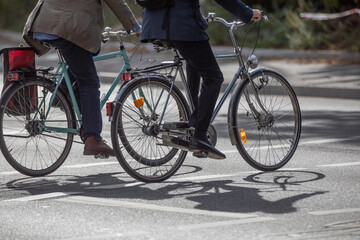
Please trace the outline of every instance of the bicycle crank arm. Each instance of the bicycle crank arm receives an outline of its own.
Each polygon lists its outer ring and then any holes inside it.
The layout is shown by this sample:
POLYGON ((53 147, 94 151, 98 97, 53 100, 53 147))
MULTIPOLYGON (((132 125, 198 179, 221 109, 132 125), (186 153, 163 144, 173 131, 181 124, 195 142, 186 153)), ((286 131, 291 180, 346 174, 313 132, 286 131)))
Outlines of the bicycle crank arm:
POLYGON ((175 131, 164 130, 160 130, 160 131, 162 134, 163 135, 172 136, 187 137, 191 137, 192 135, 190 133, 175 131))

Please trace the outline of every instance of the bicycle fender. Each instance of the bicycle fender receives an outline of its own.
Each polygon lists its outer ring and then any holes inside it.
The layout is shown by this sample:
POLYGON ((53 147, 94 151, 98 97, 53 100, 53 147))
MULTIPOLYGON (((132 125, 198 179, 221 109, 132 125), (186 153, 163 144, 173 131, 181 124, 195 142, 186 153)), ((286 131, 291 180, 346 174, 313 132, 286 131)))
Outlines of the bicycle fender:
MULTIPOLYGON (((235 87, 235 88, 232 94, 228 108, 228 131, 230 140, 232 145, 236 145, 236 137, 238 136, 235 132, 236 127, 236 123, 235 119, 236 115, 236 109, 233 107, 236 101, 236 97, 239 93, 238 92, 240 91, 244 81, 240 81, 235 87)), ((265 70, 267 70, 264 68, 260 68, 255 70, 250 73, 250 76, 252 76, 256 74, 265 70)))

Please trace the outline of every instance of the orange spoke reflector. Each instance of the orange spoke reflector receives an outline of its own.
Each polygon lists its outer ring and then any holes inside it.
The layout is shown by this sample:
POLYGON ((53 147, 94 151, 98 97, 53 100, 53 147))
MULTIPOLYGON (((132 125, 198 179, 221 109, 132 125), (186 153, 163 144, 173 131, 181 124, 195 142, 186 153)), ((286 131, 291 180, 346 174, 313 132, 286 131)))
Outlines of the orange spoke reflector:
POLYGON ((143 106, 144 104, 144 97, 139 98, 141 99, 134 100, 134 105, 135 103, 136 108, 139 108, 143 106))
POLYGON ((247 137, 245 132, 242 128, 240 134, 241 137, 241 139, 245 144, 247 141, 247 137))

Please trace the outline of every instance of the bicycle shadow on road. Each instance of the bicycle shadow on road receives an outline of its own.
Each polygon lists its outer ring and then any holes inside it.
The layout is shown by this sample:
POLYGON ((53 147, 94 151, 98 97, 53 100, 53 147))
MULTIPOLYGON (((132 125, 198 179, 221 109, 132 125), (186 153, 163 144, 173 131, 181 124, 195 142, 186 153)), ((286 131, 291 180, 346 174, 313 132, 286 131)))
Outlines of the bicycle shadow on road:
POLYGON ((149 184, 138 182, 122 180, 124 177, 122 173, 117 173, 99 174, 84 176, 55 176, 39 178, 29 178, 17 180, 7 183, 7 187, 26 191, 31 195, 50 193, 59 191, 67 193, 71 195, 92 197, 97 198, 105 198, 118 199, 122 201, 127 201, 130 199, 134 199, 151 204, 159 204, 158 201, 170 199, 178 199, 182 201, 189 201, 197 203, 193 208, 204 210, 237 213, 248 213, 259 212, 276 214, 280 214, 296 212, 297 208, 294 206, 296 202, 318 195, 325 194, 326 192, 306 186, 307 183, 317 181, 322 179, 326 176, 318 172, 299 171, 278 171, 274 172, 263 172, 247 176, 241 181, 230 180, 194 181, 179 181, 169 180, 162 183, 149 184), (113 186, 108 188, 105 186, 113 186))
MULTIPOLYGON (((111 194, 112 191, 116 192, 116 196, 110 196, 108 197, 121 198, 139 198, 150 197, 146 200, 162 199, 161 194, 155 197, 154 190, 150 190, 150 194, 146 193, 146 189, 145 186, 150 186, 157 189, 158 184, 162 185, 169 182, 162 183, 156 183, 150 184, 134 181, 134 179, 129 176, 124 172, 112 172, 110 173, 101 173, 82 176, 72 175, 51 174, 43 177, 25 177, 10 181, 4 184, 0 184, 0 190, 5 189, 9 189, 27 192, 28 195, 35 195, 56 192, 70 193, 72 195, 78 195, 98 197, 103 197, 107 195, 107 191, 111 194), (133 191, 131 196, 126 193, 129 191, 133 191)), ((186 165, 182 165, 182 169, 174 175, 178 177, 182 177, 196 173, 202 170, 202 168, 198 166, 186 165)))
POLYGON ((247 176, 243 179, 255 187, 243 187, 238 185, 243 185, 230 180, 214 181, 202 183, 203 187, 207 189, 208 194, 200 196, 192 196, 186 198, 199 204, 195 208, 205 210, 242 213, 248 213, 259 212, 275 214, 280 214, 296 212, 297 208, 294 206, 296 202, 318 195, 327 193, 327 191, 312 190, 303 185, 306 183, 322 179, 326 176, 318 172, 301 171, 278 171, 274 172, 263 172, 247 176), (299 175, 307 175, 312 178, 305 179, 299 175))

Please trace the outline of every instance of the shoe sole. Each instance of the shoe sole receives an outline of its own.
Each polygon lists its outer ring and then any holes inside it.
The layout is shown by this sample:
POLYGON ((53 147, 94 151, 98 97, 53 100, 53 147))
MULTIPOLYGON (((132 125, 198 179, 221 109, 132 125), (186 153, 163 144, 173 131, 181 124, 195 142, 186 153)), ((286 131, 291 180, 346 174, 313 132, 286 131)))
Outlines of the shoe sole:
POLYGON ((94 151, 85 151, 84 150, 83 155, 88 156, 93 155, 93 156, 97 155, 104 156, 111 156, 111 157, 115 156, 115 155, 103 153, 101 153, 94 151))
MULTIPOLYGON (((163 134, 162 136, 164 145, 169 146, 182 150, 192 152, 195 154, 195 157, 199 157, 197 156, 198 154, 196 153, 202 152, 206 153, 209 158, 220 160, 227 158, 223 156, 210 151, 205 150, 198 148, 193 148, 190 141, 182 139, 170 137, 170 136, 163 134)), ((202 155, 202 153, 200 158, 205 158, 204 155, 202 155)))

